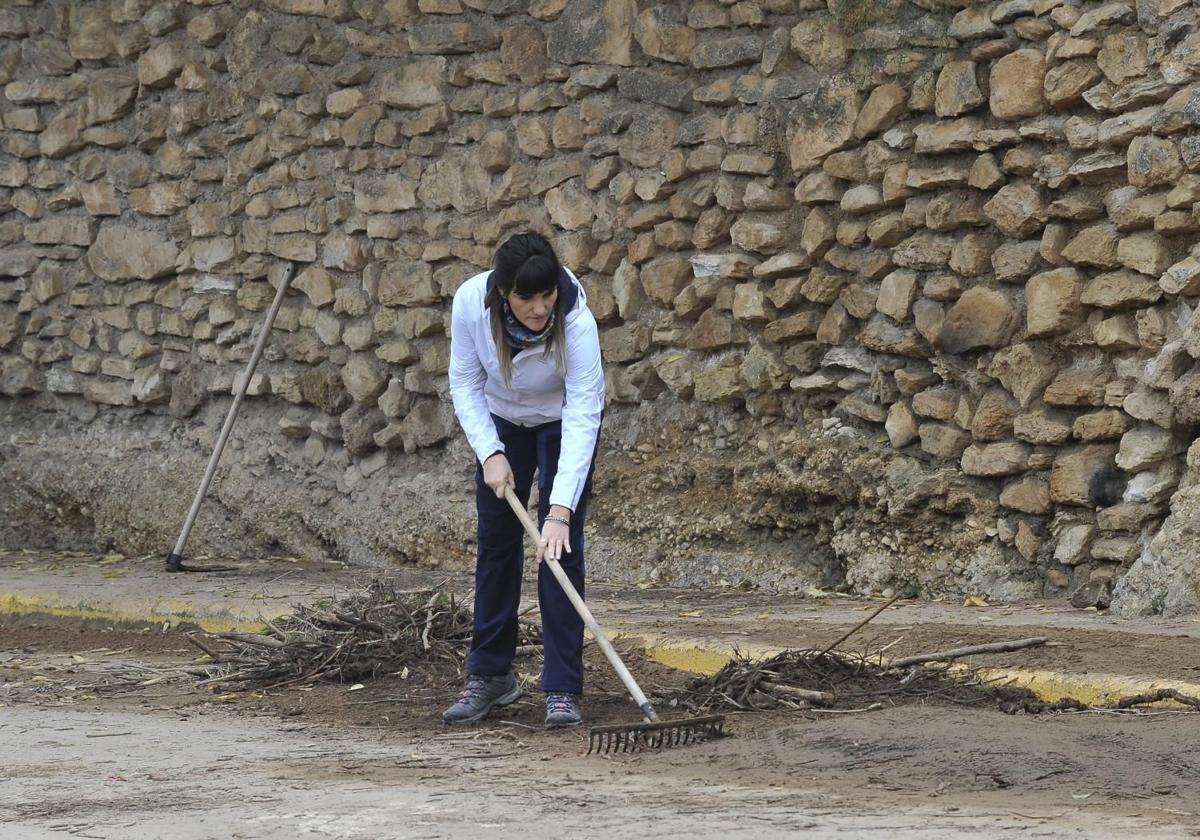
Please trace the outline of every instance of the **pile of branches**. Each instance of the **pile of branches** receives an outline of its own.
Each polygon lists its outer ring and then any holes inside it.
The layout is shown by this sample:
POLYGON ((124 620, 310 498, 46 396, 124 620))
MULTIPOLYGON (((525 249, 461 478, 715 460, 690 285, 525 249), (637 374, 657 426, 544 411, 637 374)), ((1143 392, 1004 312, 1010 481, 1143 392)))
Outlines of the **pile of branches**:
POLYGON ((719 673, 692 681, 681 699, 694 708, 706 711, 742 711, 873 706, 878 703, 922 702, 936 697, 959 703, 973 703, 993 695, 976 680, 949 674, 945 669, 927 668, 917 664, 899 668, 867 657, 830 651, 806 650, 787 650, 765 660, 753 660, 738 654, 719 673))
POLYGON ((684 696, 675 699, 697 709, 750 711, 783 707, 797 709, 867 703, 865 711, 891 703, 922 701, 937 697, 957 703, 972 703, 996 698, 998 694, 1013 692, 984 685, 975 675, 949 674, 946 663, 971 655, 1019 650, 1045 644, 1049 639, 1040 637, 989 643, 932 652, 884 662, 881 653, 875 657, 838 653, 834 650, 904 596, 897 594, 823 650, 787 650, 766 660, 754 661, 739 654, 714 676, 693 681, 684 696))
MULTIPOLYGON (((450 594, 437 590, 397 591, 392 584, 376 580, 363 590, 329 604, 298 605, 290 616, 267 624, 267 632, 261 634, 223 633, 202 640, 194 636, 187 637, 213 660, 206 670, 207 682, 237 682, 264 687, 279 687, 323 681, 345 683, 361 682, 385 674, 406 674, 411 670, 457 669, 468 654, 473 625, 473 610, 450 594)), ((521 642, 527 649, 541 645, 540 628, 523 620, 520 624, 521 642)))
POLYGON ((699 711, 761 711, 777 709, 815 709, 867 711, 889 705, 938 701, 963 705, 991 704, 1007 714, 1105 710, 1130 711, 1168 701, 1179 707, 1200 711, 1200 700, 1170 687, 1122 698, 1104 707, 1090 706, 1070 697, 1053 702, 1040 701, 1030 690, 985 681, 973 668, 951 669, 950 662, 971 655, 1017 650, 1044 644, 1048 639, 1038 637, 1007 642, 998 642, 945 650, 886 661, 880 656, 869 657, 824 650, 788 650, 763 661, 737 655, 715 675, 694 680, 676 700, 699 711))

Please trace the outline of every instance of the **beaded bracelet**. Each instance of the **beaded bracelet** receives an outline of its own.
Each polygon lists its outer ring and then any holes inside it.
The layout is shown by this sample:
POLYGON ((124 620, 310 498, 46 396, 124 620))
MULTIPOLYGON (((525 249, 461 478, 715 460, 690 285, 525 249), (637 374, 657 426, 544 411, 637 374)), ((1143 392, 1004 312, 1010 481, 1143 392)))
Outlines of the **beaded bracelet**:
POLYGON ((568 519, 554 515, 549 514, 545 516, 545 520, 557 522, 569 527, 571 522, 568 519))

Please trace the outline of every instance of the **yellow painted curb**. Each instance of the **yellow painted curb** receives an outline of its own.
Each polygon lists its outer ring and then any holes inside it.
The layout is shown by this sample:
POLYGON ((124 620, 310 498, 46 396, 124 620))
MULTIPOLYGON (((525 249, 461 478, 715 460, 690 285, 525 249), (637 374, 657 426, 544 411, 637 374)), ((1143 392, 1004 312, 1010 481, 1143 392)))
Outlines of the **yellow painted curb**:
POLYGON ((612 634, 612 639, 636 643, 642 646, 648 658, 673 669, 687 671, 706 676, 717 673, 737 654, 755 659, 766 658, 778 654, 782 649, 756 645, 730 645, 699 639, 666 640, 653 634, 619 630, 612 634))
MULTIPOLYGON (((1104 673, 1076 674, 1028 669, 988 668, 975 671, 981 678, 996 684, 1028 689, 1041 700, 1049 702, 1070 698, 1091 706, 1112 707, 1121 699, 1169 688, 1194 697, 1200 697, 1200 685, 1183 681, 1146 679, 1104 673)), ((1184 708, 1183 704, 1166 700, 1151 705, 1168 708, 1184 708)))
POLYGON ((84 620, 100 620, 114 623, 193 624, 210 633, 237 632, 257 632, 265 629, 264 621, 289 613, 288 609, 257 609, 252 617, 228 612, 217 611, 203 614, 197 613, 192 602, 165 599, 152 604, 140 604, 122 608, 110 602, 97 602, 93 604, 73 604, 34 595, 0 594, 0 616, 21 616, 38 614, 84 620))
MULTIPOLYGON (((1076 674, 1033 669, 985 668, 974 670, 981 679, 995 684, 1028 689, 1040 700, 1048 702, 1071 698, 1085 704, 1100 707, 1113 707, 1121 699, 1166 688, 1172 688, 1184 694, 1200 698, 1200 684, 1170 680, 1156 680, 1101 673, 1076 674)), ((736 646, 698 639, 670 641, 655 635, 633 631, 617 631, 612 638, 642 645, 647 658, 674 669, 683 670, 706 676, 716 673, 738 654, 754 659, 764 659, 779 654, 784 649, 757 645, 736 646)), ((1165 708, 1184 708, 1183 704, 1168 700, 1150 705, 1165 708)))

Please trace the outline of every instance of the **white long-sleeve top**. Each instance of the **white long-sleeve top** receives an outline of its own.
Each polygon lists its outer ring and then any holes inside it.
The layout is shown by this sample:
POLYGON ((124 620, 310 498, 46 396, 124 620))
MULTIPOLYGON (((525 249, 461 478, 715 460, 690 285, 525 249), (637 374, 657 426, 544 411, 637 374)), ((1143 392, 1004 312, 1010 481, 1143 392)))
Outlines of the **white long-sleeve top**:
POLYGON ((565 379, 557 369, 554 354, 545 355, 543 346, 522 350, 513 357, 511 383, 503 383, 497 352, 509 352, 508 347, 497 348, 492 333, 490 314, 484 305, 490 271, 474 275, 459 288, 453 299, 449 383, 456 415, 479 461, 504 450, 490 413, 516 424, 530 427, 562 419, 562 436, 558 466, 549 502, 575 510, 582 494, 596 446, 605 396, 597 323, 586 305, 585 293, 575 275, 563 269, 578 291, 576 302, 565 317, 566 359, 565 379))

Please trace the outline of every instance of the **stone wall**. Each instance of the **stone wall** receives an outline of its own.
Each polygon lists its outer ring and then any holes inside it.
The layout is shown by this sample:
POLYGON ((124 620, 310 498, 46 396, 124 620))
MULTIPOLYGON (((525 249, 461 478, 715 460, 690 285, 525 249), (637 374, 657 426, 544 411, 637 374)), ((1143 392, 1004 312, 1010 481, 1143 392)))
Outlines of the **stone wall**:
MULTIPOLYGON (((1177 547, 1191 534, 1188 449, 1200 412, 1200 342, 1191 320, 1200 287, 1200 203, 1200 4, 1179 0, 1071 3, 1066 0, 727 0, 653 4, 644 0, 32 0, 0 9, 0 118, 0 392, 11 402, 75 417, 160 415, 187 429, 224 404, 287 260, 301 264, 248 402, 276 419, 281 456, 314 473, 336 468, 338 493, 350 493, 390 462, 441 450, 458 434, 446 398, 448 299, 507 234, 530 227, 547 233, 583 280, 601 328, 611 403, 605 446, 624 455, 629 481, 666 493, 661 451, 759 461, 738 492, 775 513, 732 516, 778 548, 800 524, 790 517, 808 493, 842 509, 804 523, 854 589, 997 591, 1001 597, 1069 593, 1081 604, 1107 604, 1113 591, 1130 612, 1196 607, 1196 560, 1177 547), (835 466, 872 462, 846 476, 854 494, 795 479, 823 456, 852 438, 855 449, 835 466), (927 477, 936 477, 941 506, 918 503, 927 477), (680 435, 659 434, 665 417, 680 421, 680 435), (897 547, 917 519, 922 539, 897 547)), ((691 523, 691 540, 659 540, 684 565, 720 536, 691 523)), ((645 535, 611 505, 598 526, 645 535)))

